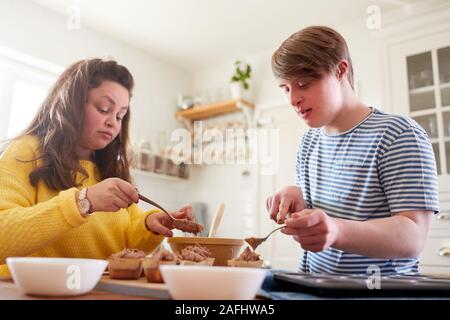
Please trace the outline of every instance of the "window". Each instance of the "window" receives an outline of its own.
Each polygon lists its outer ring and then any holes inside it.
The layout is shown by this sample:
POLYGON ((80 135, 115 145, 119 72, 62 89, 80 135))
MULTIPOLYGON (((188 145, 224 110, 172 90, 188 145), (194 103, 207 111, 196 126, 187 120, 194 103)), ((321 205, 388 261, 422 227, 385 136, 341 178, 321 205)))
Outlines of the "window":
POLYGON ((44 100, 51 86, 55 81, 58 73, 63 69, 40 60, 0 46, 0 115, 0 140, 2 140, 13 137, 18 134, 30 123, 39 107, 44 100))
POLYGON ((20 133, 32 120, 38 108, 45 98, 47 93, 47 91, 45 87, 35 83, 19 80, 14 84, 14 88, 12 93, 12 97, 8 127, 7 138, 13 137, 20 133))

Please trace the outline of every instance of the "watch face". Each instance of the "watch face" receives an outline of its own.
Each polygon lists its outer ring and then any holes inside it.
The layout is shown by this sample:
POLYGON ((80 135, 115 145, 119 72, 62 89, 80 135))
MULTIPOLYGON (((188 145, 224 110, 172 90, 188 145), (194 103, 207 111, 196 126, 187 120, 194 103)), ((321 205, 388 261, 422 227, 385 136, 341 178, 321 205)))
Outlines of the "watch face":
POLYGON ((84 214, 88 213, 90 208, 90 204, 88 200, 87 199, 83 199, 79 201, 79 207, 82 214, 84 214))

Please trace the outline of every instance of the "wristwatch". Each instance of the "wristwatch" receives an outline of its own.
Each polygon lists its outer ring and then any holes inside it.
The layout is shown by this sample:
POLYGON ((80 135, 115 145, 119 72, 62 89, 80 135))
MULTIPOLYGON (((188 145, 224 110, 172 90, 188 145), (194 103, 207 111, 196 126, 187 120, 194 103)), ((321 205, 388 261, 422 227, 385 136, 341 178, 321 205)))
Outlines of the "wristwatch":
POLYGON ((91 214, 92 214, 91 208, 91 204, 89 200, 87 198, 87 188, 83 188, 79 193, 78 200, 78 205, 81 216, 85 217, 90 215, 91 214))

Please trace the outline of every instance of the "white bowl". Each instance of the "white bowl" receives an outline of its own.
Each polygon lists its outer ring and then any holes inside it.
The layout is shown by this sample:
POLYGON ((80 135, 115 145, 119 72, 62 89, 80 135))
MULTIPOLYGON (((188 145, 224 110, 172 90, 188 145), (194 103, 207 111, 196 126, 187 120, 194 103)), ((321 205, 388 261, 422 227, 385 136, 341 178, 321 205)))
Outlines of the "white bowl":
POLYGON ((246 300, 254 298, 264 279, 266 271, 262 269, 219 267, 221 266, 199 266, 161 265, 160 268, 164 280, 173 299, 206 300, 246 300))
POLYGON ((99 280, 108 263, 106 260, 86 259, 62 258, 26 257, 11 257, 6 259, 8 267, 15 283, 19 288, 27 294, 33 295, 56 296, 71 296, 84 294, 92 290, 99 280))

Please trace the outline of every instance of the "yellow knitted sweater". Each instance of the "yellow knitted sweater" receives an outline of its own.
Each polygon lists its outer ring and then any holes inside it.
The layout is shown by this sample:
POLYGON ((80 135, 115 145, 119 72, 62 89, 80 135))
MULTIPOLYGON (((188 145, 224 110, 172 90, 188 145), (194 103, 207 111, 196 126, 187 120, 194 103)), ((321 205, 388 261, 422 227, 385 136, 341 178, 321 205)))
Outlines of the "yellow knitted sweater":
MULTIPOLYGON (((133 204, 127 209, 122 209, 116 212, 96 212, 85 219, 81 216, 75 200, 77 188, 72 188, 58 192, 51 190, 41 180, 35 188, 30 184, 29 175, 33 168, 33 162, 18 161, 35 159, 38 152, 38 141, 36 137, 28 136, 11 143, 0 158, 0 277, 10 275, 5 263, 7 257, 18 256, 65 257, 105 259, 113 253, 120 251, 126 247, 140 249, 147 253, 151 251, 162 241, 163 237, 150 232, 145 225, 146 216, 157 211, 145 212, 133 204)), ((81 164, 90 176, 82 182, 81 187, 89 186, 101 181, 100 175, 95 163, 82 159, 81 164)), ((76 181, 82 181, 82 175, 78 175, 76 181)))

